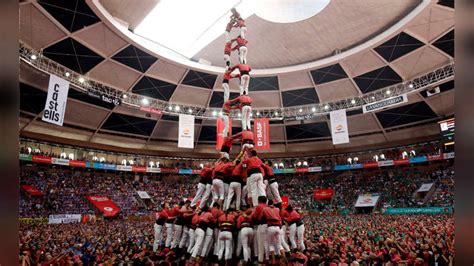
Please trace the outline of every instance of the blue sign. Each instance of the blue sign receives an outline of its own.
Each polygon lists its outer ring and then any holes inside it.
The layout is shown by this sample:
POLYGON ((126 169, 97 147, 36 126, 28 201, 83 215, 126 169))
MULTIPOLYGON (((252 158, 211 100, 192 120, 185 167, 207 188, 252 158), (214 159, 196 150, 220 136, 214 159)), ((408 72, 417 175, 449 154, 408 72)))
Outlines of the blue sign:
POLYGON ((426 156, 416 156, 418 157, 413 157, 409 159, 409 162, 412 163, 418 163, 427 162, 428 160, 426 156))
POLYGON ((453 213, 453 207, 426 207, 422 208, 387 208, 387 210, 383 213, 386 214, 449 214, 453 213))
POLYGON ((181 168, 183 169, 179 169, 178 172, 180 174, 192 174, 193 172, 191 168, 181 168))
POLYGON ((274 174, 283 174, 283 170, 281 169, 274 169, 273 168, 274 174))
POLYGON ((116 165, 112 164, 108 164, 102 163, 93 162, 93 168, 97 169, 112 170, 116 170, 116 165))

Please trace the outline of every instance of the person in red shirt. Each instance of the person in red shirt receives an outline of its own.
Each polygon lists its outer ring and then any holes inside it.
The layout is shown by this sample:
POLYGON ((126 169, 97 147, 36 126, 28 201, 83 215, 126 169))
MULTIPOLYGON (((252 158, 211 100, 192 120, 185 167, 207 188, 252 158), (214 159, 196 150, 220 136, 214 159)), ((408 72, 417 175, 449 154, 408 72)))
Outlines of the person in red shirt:
POLYGON ((233 163, 229 162, 229 156, 222 156, 216 164, 213 171, 212 176, 212 185, 213 199, 211 205, 212 207, 215 202, 218 202, 221 207, 224 201, 225 192, 223 180, 224 180, 225 176, 230 176, 232 172, 233 163))
POLYGON ((247 28, 245 24, 245 20, 241 17, 239 12, 237 12, 235 8, 230 9, 232 13, 231 18, 231 22, 232 20, 236 21, 236 26, 239 27, 240 31, 240 36, 245 39, 245 35, 247 31, 247 28))
POLYGON ((226 42, 224 49, 224 59, 226 67, 226 72, 229 68, 230 70, 230 57, 232 50, 232 42, 230 41, 228 42, 226 42))
POLYGON ((266 241, 267 239, 268 250, 271 255, 272 259, 272 264, 278 264, 275 260, 275 255, 277 259, 283 254, 282 251, 283 250, 281 242, 281 230, 280 228, 282 224, 282 220, 280 214, 280 210, 274 206, 272 200, 268 200, 267 207, 264 207, 261 214, 261 220, 265 220, 267 224, 267 236, 266 241))
POLYGON ((236 69, 240 70, 239 71, 240 77, 240 95, 244 95, 243 94, 245 91, 247 95, 248 93, 248 88, 250 80, 250 76, 249 73, 250 73, 252 69, 251 69, 250 65, 246 64, 240 64, 233 66, 230 70, 232 71, 236 69))
POLYGON ((282 207, 282 203, 278 203, 274 205, 280 209, 280 216, 282 219, 281 235, 282 241, 282 246, 287 254, 291 251, 287 240, 287 228, 288 230, 287 220, 289 216, 289 213, 282 207))
POLYGON ((304 236, 304 230, 305 230, 303 221, 302 220, 301 215, 289 205, 286 209, 287 210, 289 214, 287 220, 288 224, 290 228, 290 233, 289 237, 292 249, 296 249, 297 248, 301 251, 305 251, 304 236))
POLYGON ((241 114, 242 130, 243 131, 251 130, 251 123, 250 116, 252 112, 252 106, 251 108, 252 100, 247 94, 244 90, 243 94, 236 98, 230 101, 233 103, 238 103, 237 107, 240 107, 242 115, 241 114))
POLYGON ((191 225, 191 221, 194 214, 194 212, 190 205, 191 201, 187 200, 184 205, 182 209, 183 222, 183 226, 181 238, 180 242, 178 247, 181 249, 185 248, 188 243, 189 239, 189 232, 191 225))
POLYGON ((247 46, 248 41, 240 36, 235 39, 232 40, 231 43, 236 42, 237 42, 235 46, 233 48, 232 46, 232 51, 237 50, 239 51, 239 63, 244 64, 246 64, 247 48, 246 44, 247 46))
POLYGON ((238 212, 240 209, 242 190, 241 183, 242 179, 242 175, 243 169, 242 170, 242 165, 238 159, 235 163, 235 167, 233 168, 232 173, 230 177, 230 183, 225 205, 224 207, 224 211, 226 211, 229 207, 235 195, 235 208, 238 212))
POLYGON ((167 209, 169 208, 169 204, 167 203, 163 203, 162 205, 162 209, 161 211, 156 213, 155 216, 156 222, 155 220, 154 229, 154 236, 153 251, 156 252, 158 248, 161 244, 163 237, 163 231, 162 233, 163 226, 168 217, 168 214, 167 209))
POLYGON ((251 150, 248 158, 243 161, 243 167, 247 173, 248 178, 247 179, 247 184, 249 195, 252 199, 252 203, 254 207, 258 205, 258 196, 266 196, 263 180, 263 171, 262 167, 263 163, 257 156, 257 152, 255 150, 251 150))
MULTIPOLYGON (((230 91, 229 82, 232 79, 236 78, 240 78, 240 74, 232 74, 232 70, 228 69, 224 72, 222 85, 224 92, 224 103, 229 100, 230 91)), ((230 65, 230 62, 229 63, 230 65)))
POLYGON ((224 214, 220 215, 218 219, 219 226, 218 243, 218 260, 222 260, 223 256, 226 261, 229 261, 232 257, 233 252, 232 251, 232 231, 235 226, 235 222, 236 218, 232 211, 227 210, 224 214), (223 255, 225 250, 225 256, 223 255))
POLYGON ((172 212, 173 211, 176 218, 173 228, 173 239, 171 244, 171 248, 174 249, 178 246, 183 232, 184 220, 183 214, 186 212, 185 202, 184 201, 180 201, 178 205, 178 207, 173 208, 172 212))
MULTIPOLYGON (((237 228, 240 230, 239 235, 239 243, 242 247, 243 251, 243 257, 245 262, 250 262, 251 258, 251 244, 253 243, 254 235, 253 224, 253 220, 251 216, 253 208, 248 209, 239 216, 237 220, 237 228)), ((238 250, 237 256, 241 255, 240 254, 240 250, 238 250)))
POLYGON ((200 180, 198 184, 198 188, 197 189, 196 194, 191 202, 190 206, 193 207, 197 204, 199 200, 201 200, 200 207, 202 208, 206 203, 211 193, 211 189, 212 171, 209 164, 206 164, 201 170, 200 176, 200 180))
MULTIPOLYGON (((204 248, 204 241, 208 231, 209 231, 209 226, 210 224, 215 222, 215 219, 213 215, 209 212, 209 208, 205 205, 201 210, 201 212, 199 216, 199 220, 197 228, 195 231, 195 244, 192 250, 192 258, 195 260, 199 253, 200 257, 205 257, 201 254, 206 253, 206 251, 204 248)), ((212 236, 212 228, 211 230, 211 238, 212 236)))
POLYGON ((167 211, 167 219, 165 222, 165 224, 167 235, 165 242, 165 247, 170 249, 173 238, 174 232, 173 230, 174 224, 174 223, 178 214, 179 210, 180 207, 177 205, 171 209, 168 208, 167 211))
POLYGON ((234 135, 233 136, 234 139, 239 139, 240 137, 241 141, 242 149, 238 156, 238 158, 240 158, 244 157, 244 161, 246 159, 246 155, 247 151, 252 150, 254 147, 254 135, 252 131, 250 130, 245 130, 247 131, 242 131, 234 135))
POLYGON ((217 246, 218 242, 218 235, 219 231, 218 226, 218 217, 220 217, 223 213, 221 209, 221 205, 217 203, 216 203, 210 208, 210 212, 213 216, 214 220, 213 219, 214 222, 209 224, 208 231, 206 231, 206 236, 204 244, 204 248, 203 253, 205 249, 206 250, 206 254, 202 253, 203 257, 208 255, 208 254, 211 249, 212 244, 214 253, 213 254, 217 256, 218 248, 217 246))
POLYGON ((266 221, 262 215, 262 212, 265 207, 267 207, 267 198, 264 196, 258 196, 258 205, 254 205, 256 206, 251 216, 256 226, 256 244, 257 242, 255 253, 258 254, 258 263, 263 264, 264 262, 266 246, 266 233, 267 226, 266 221))
POLYGON ((226 26, 225 35, 226 39, 226 43, 230 43, 231 39, 230 38, 230 32, 232 29, 234 27, 238 25, 238 23, 236 19, 231 17, 231 18, 227 25, 226 26))
POLYGON ((200 217, 198 212, 197 211, 193 211, 192 214, 194 216, 192 216, 190 228, 188 232, 189 236, 189 244, 187 249, 187 253, 190 254, 192 253, 195 243, 196 238, 196 234, 195 232, 199 224, 199 219, 200 217))
POLYGON ((282 201, 279 191, 278 186, 278 184, 275 177, 272 166, 271 161, 261 161, 263 162, 264 176, 264 182, 267 188, 267 192, 268 198, 272 199, 275 203, 276 204, 281 203, 282 201))

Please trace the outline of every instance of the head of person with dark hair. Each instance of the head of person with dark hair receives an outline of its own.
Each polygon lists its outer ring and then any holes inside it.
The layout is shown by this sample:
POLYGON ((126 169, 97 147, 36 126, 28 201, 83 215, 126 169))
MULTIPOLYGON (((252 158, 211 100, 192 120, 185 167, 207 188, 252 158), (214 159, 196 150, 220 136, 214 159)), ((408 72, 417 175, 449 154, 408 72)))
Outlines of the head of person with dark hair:
POLYGON ((257 154, 256 150, 252 149, 250 152, 251 157, 257 156, 257 154))
POLYGON ((241 161, 237 159, 235 162, 236 165, 240 164, 241 161))
POLYGON ((169 203, 168 202, 164 202, 162 205, 162 207, 163 209, 168 208, 169 208, 169 203))
POLYGON ((212 207, 219 209, 220 209, 220 204, 216 202, 215 202, 212 207))
POLYGON ((208 212, 209 210, 208 206, 206 205, 201 208, 201 213, 204 212, 208 212))
POLYGON ((185 203, 186 206, 190 206, 191 202, 190 200, 186 200, 185 203))
POLYGON ((279 203, 275 203, 274 206, 279 209, 282 209, 282 204, 280 201, 279 203))
POLYGON ((181 207, 185 205, 185 201, 180 201, 178 205, 181 207))
POLYGON ((258 203, 266 203, 267 201, 267 197, 265 196, 259 196, 258 199, 258 203))
POLYGON ((273 206, 274 202, 272 201, 274 200, 268 199, 267 204, 269 206, 273 206))
POLYGON ((290 205, 288 205, 286 209, 288 212, 289 212, 293 211, 293 207, 290 205))

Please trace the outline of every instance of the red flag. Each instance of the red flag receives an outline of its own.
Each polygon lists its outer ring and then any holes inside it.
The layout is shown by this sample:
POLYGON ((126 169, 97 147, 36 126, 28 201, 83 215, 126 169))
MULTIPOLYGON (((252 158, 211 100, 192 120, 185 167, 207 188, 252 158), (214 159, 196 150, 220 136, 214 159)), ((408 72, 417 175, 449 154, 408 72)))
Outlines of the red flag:
POLYGON ((314 199, 331 199, 334 195, 334 190, 332 188, 329 188, 325 189, 315 189, 314 192, 314 199))
POLYGON ((88 201, 90 201, 99 211, 103 213, 104 217, 112 217, 117 216, 120 211, 120 209, 109 197, 103 196, 87 196, 88 201))
MULTIPOLYGON (((216 128, 217 126, 216 135, 216 150, 220 151, 221 148, 223 144, 224 138, 223 133, 222 135, 224 128, 224 123, 221 117, 216 120, 217 122, 216 128)), ((232 135, 232 121, 233 120, 229 119, 229 135, 232 135)))
POLYGON ((269 119, 267 118, 255 118, 254 121, 254 134, 255 146, 255 150, 266 150, 270 149, 270 132, 269 119))
POLYGON ((282 208, 286 209, 288 207, 289 203, 289 197, 287 196, 281 196, 282 204, 282 208))

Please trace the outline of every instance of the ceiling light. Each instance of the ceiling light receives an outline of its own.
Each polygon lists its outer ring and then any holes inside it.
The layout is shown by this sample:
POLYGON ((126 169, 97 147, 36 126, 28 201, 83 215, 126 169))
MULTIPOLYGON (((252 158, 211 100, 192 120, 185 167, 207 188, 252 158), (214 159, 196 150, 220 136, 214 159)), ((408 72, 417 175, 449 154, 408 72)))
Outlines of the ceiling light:
POLYGON ((65 74, 63 74, 67 77, 70 77, 71 74, 69 72, 65 72, 65 74))
POLYGON ((149 104, 149 100, 147 98, 143 98, 142 101, 142 102, 144 105, 148 105, 149 104))
POLYGON ((277 116, 279 115, 278 112, 275 112, 274 115, 277 116))
POLYGON ((314 107, 312 107, 311 111, 314 112, 316 112, 316 108, 314 107))
POLYGON ((218 114, 216 113, 218 112, 214 111, 212 113, 213 116, 216 116, 218 114))
POLYGON ((84 83, 85 81, 86 80, 82 77, 81 77, 77 80, 81 83, 84 83))
POLYGON ((352 99, 351 102, 351 104, 355 104, 356 103, 355 99, 352 99))
POLYGON ((238 113, 238 117, 241 117, 241 113, 238 113))
POLYGON ((188 109, 188 113, 192 113, 194 111, 192 109, 188 109))
POLYGON ((373 100, 375 100, 375 97, 373 96, 370 98, 373 100))
POLYGON ((34 54, 33 54, 29 57, 33 60, 36 60, 37 58, 38 57, 34 54))
POLYGON ((411 83, 407 86, 411 89, 415 88, 413 87, 415 86, 411 83))
POLYGON ((300 114, 303 110, 304 109, 300 108, 299 110, 300 114))
POLYGON ((222 116, 223 114, 222 110, 221 112, 220 110, 219 115, 222 116))
POLYGON ((257 112, 256 115, 259 116, 260 114, 260 112, 257 112))
POLYGON ((392 93, 390 92, 392 91, 388 90, 386 92, 387 95, 390 95, 392 93))
POLYGON ((168 105, 168 110, 172 111, 173 109, 174 108, 170 105, 169 107, 168 105))
POLYGON ((325 105, 324 109, 327 110, 329 109, 329 105, 325 105))
POLYGON ((125 93, 123 96, 124 99, 128 98, 128 97, 125 93))
POLYGON ((175 111, 180 111, 180 106, 176 105, 175 107, 175 111))

